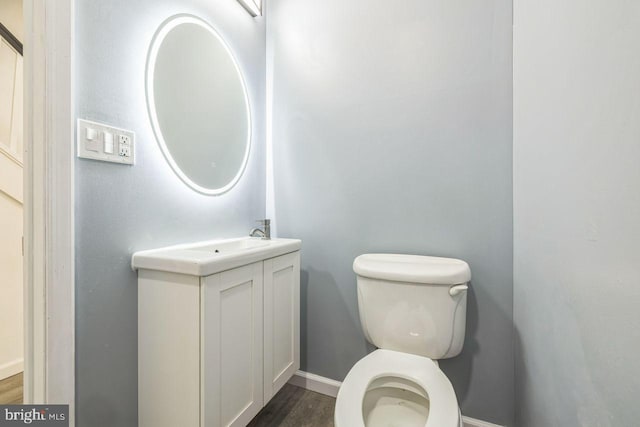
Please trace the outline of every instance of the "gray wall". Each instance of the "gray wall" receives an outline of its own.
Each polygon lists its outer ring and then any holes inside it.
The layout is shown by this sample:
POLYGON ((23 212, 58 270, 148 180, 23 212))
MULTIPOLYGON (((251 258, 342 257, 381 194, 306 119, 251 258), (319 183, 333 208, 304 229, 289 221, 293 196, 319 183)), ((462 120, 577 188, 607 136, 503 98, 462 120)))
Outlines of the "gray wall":
POLYGON ((640 366, 638 356, 640 337, 640 252, 637 245, 640 240, 640 70, 640 3, 620 0, 568 1, 543 0, 534 2, 515 1, 514 136, 514 231, 515 243, 514 274, 515 320, 517 331, 517 423, 518 427, 635 426, 640 418, 640 366))
POLYGON ((137 164, 132 167, 82 160, 76 162, 76 245, 77 425, 81 427, 137 427, 137 299, 136 274, 130 270, 130 255, 136 250, 212 238, 243 235, 254 225, 254 220, 264 216, 265 197, 264 174, 264 98, 265 28, 263 19, 253 20, 237 2, 228 0, 108 0, 77 0, 76 5, 76 97, 78 117, 95 120, 134 130, 137 135, 137 164), (144 71, 148 45, 158 25, 170 15, 184 12, 200 15, 216 27, 226 38, 238 58, 249 88, 254 120, 254 142, 247 170, 237 186, 227 194, 217 197, 202 196, 187 188, 169 168, 155 142, 146 112, 144 89, 144 71))
POLYGON ((463 354, 441 364, 453 383, 465 415, 510 425, 513 418, 512 249, 512 20, 511 1, 415 0, 390 3, 382 0, 275 0, 269 3, 267 69, 273 119, 275 217, 279 236, 302 238, 302 369, 341 381, 353 364, 371 350, 363 337, 358 317, 355 277, 351 268, 354 257, 364 252, 399 252, 457 257, 470 262, 473 278, 468 311, 467 337, 463 354))

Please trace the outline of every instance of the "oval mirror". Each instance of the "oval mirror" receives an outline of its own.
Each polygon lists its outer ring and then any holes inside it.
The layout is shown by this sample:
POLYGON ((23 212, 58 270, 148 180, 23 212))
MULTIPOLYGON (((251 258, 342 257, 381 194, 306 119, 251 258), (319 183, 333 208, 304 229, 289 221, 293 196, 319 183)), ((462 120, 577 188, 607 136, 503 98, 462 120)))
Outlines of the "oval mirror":
POLYGON ((248 160, 251 136, 251 123, 248 97, 245 84, 238 65, 228 46, 214 28, 199 18, 188 15, 177 15, 164 22, 155 34, 148 56, 146 80, 147 105, 153 129, 159 145, 167 161, 178 176, 193 189, 204 194, 215 195, 225 193, 239 181, 248 160))

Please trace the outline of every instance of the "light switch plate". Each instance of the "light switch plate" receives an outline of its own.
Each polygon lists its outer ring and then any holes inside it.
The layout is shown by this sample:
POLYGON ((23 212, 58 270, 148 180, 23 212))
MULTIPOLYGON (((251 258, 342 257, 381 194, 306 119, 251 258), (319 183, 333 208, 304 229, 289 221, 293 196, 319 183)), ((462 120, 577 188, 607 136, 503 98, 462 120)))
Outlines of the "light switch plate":
POLYGON ((81 119, 77 119, 77 157, 109 162, 131 165, 135 164, 135 136, 134 132, 100 123, 81 119), (89 140, 87 136, 94 136, 93 140, 89 140))

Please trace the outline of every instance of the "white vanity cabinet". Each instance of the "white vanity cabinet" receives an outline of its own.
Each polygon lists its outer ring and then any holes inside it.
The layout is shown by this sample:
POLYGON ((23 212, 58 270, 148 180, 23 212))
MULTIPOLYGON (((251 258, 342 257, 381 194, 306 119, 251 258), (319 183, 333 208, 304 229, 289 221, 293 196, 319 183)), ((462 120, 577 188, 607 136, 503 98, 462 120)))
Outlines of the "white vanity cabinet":
MULTIPOLYGON (((203 276, 145 268, 149 266, 149 252, 144 253, 132 262, 138 271, 139 427, 211 427, 244 426, 250 421, 299 368, 300 267, 299 240, 296 245, 283 246, 279 251, 263 251, 263 259, 203 276)), ((232 264, 222 262, 218 268, 225 268, 232 264)), ((178 270, 174 258, 171 270, 178 270)))

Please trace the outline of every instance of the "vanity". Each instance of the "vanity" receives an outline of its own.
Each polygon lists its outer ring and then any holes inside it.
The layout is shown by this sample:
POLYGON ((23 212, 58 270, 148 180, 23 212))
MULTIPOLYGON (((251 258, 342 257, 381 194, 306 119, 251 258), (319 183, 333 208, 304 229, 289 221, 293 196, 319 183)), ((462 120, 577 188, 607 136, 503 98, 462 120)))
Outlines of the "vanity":
MULTIPOLYGON (((265 219, 265 231, 259 230, 265 238, 240 238, 196 243, 138 252, 133 255, 132 265, 138 274, 138 426, 143 427, 202 427, 245 426, 299 368, 300 294, 300 241, 291 239, 269 239, 268 223, 265 219)), ((243 176, 251 151, 253 129, 249 95, 241 68, 229 44, 211 24, 194 15, 178 14, 167 18, 158 28, 151 42, 147 59, 145 87, 149 120, 159 147, 170 168, 186 186, 204 196, 218 196, 231 191, 243 176)))
POLYGON ((299 368, 300 266, 300 240, 290 239, 265 240, 250 237, 196 243, 138 252, 133 255, 132 266, 138 273, 138 398, 140 427, 198 427, 245 426, 299 368))

